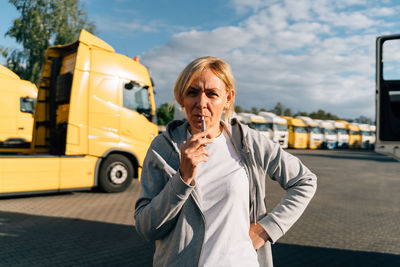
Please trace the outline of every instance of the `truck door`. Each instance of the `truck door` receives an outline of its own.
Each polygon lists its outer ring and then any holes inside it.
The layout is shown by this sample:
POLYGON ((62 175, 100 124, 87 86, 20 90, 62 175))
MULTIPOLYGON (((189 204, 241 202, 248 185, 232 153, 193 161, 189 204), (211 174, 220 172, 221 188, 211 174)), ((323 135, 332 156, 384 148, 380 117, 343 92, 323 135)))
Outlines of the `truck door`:
POLYGON ((91 98, 89 110, 89 154, 96 155, 101 155, 111 147, 118 147, 120 140, 120 134, 119 130, 120 126, 120 108, 118 104, 118 78, 113 76, 108 76, 101 74, 92 74, 92 90, 95 90, 90 96, 91 98))
POLYGON ((386 36, 378 37, 377 42, 377 112, 377 120, 379 116, 378 139, 385 141, 400 141, 400 56, 399 58, 400 50, 400 35, 394 35, 390 36, 386 36))
POLYGON ((376 45, 376 111, 377 133, 377 147, 391 146, 389 150, 398 150, 396 151, 386 151, 388 152, 400 155, 399 147, 400 143, 400 55, 400 34, 377 37, 376 45))
POLYGON ((157 126, 152 121, 152 110, 149 90, 149 86, 141 85, 134 81, 122 81, 121 88, 122 86, 122 102, 120 132, 121 142, 131 149, 137 155, 145 155, 151 141, 157 133, 157 126))

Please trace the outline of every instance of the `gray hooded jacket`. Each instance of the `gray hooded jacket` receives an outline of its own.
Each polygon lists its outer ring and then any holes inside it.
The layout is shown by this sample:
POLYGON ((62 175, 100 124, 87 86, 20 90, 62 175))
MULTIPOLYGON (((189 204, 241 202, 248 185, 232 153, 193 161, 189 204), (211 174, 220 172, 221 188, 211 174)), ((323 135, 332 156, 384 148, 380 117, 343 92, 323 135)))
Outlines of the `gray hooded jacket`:
MULTIPOLYGON (((135 205, 135 221, 137 230, 147 241, 155 241, 156 248, 153 260, 153 266, 197 266, 201 255, 206 226, 206 222, 202 213, 196 186, 190 186, 183 182, 179 174, 180 158, 180 147, 186 140, 186 133, 188 125, 187 121, 174 121, 168 124, 166 132, 156 137, 151 144, 144 161, 141 176, 141 193, 135 205)), ((249 178, 250 204, 250 222, 257 222, 264 228, 270 237, 269 241, 257 251, 260 266, 273 266, 271 250, 271 244, 277 241, 296 221, 301 215, 316 191, 317 179, 315 175, 295 157, 281 149, 280 145, 271 141, 257 131, 249 128, 233 119, 231 125, 223 124, 226 131, 230 134, 236 149, 244 165, 249 178), (271 212, 267 213, 265 190, 267 176, 276 181, 286 190, 286 195, 278 205, 271 212)))

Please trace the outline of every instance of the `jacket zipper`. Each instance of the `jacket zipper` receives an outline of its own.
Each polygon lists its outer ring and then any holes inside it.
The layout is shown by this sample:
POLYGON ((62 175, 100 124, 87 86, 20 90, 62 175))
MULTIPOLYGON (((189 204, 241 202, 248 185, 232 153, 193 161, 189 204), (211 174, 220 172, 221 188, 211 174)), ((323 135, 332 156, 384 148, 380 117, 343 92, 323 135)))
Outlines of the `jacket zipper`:
POLYGON ((253 197, 253 186, 257 192, 257 188, 254 185, 254 181, 253 177, 248 170, 248 166, 252 163, 251 157, 249 156, 250 152, 248 151, 246 151, 244 156, 246 163, 246 167, 251 183, 250 188, 251 188, 250 192, 251 196, 250 196, 252 200, 253 204, 253 217, 254 223, 257 223, 257 203, 256 196, 253 197))
POLYGON ((204 243, 206 231, 207 229, 207 223, 205 219, 205 217, 203 213, 200 208, 200 206, 197 201, 195 197, 194 198, 192 194, 191 195, 191 196, 195 203, 202 217, 204 224, 204 232, 203 239, 200 252, 199 256, 197 260, 197 266, 199 266, 199 263, 203 250, 204 243))

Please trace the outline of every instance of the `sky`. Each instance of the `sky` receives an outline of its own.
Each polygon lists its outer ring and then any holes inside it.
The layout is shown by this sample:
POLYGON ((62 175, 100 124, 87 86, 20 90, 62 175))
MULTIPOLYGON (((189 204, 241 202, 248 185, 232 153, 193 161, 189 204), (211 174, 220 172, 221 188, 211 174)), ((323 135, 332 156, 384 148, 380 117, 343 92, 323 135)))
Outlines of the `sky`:
MULTIPOLYGON (((231 65, 236 83, 236 104, 249 110, 253 107, 272 109, 278 101, 294 112, 301 111, 311 112, 321 109, 343 118, 354 118, 365 116, 375 119, 375 41, 377 36, 400 33, 400 1, 336 0, 204 0, 200 1, 168 0, 147 1, 137 0, 81 0, 89 17, 97 26, 96 35, 108 43, 119 53, 132 57, 139 56, 141 63, 148 67, 155 84, 157 106, 163 103, 174 103, 172 90, 175 80, 182 69, 195 58, 208 55, 222 58, 231 65)), ((0 0, 0 47, 19 47, 16 43, 5 34, 18 14, 14 7, 5 0, 0 0)), ((4 65, 4 59, 0 59, 0 63, 4 65)))

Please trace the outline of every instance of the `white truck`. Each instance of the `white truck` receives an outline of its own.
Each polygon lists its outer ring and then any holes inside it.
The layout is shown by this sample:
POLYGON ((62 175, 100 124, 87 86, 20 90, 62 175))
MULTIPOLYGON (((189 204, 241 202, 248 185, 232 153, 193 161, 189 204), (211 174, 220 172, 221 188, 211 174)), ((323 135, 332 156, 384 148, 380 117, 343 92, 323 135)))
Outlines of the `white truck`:
POLYGON ((336 129, 337 135, 337 143, 336 147, 339 148, 348 148, 349 146, 349 136, 348 131, 345 124, 343 122, 337 121, 330 121, 336 129))
POLYGON ((259 114, 258 115, 263 117, 266 119, 268 126, 269 124, 270 136, 271 140, 280 144, 282 148, 287 148, 288 146, 288 125, 286 120, 275 114, 271 112, 259 112, 259 114))
POLYGON ((269 138, 270 140, 271 138, 272 126, 268 124, 265 118, 259 115, 257 115, 250 113, 238 113, 239 118, 240 122, 241 122, 247 125, 251 128, 259 131, 269 138))
POLYGON ((364 149, 370 149, 374 146, 372 144, 373 140, 373 136, 369 124, 358 124, 361 134, 361 148, 364 149))
POLYGON ((370 125, 370 130, 372 135, 371 148, 372 149, 374 149, 376 141, 376 125, 370 125))
POLYGON ((323 120, 315 120, 315 122, 317 122, 322 130, 323 133, 323 137, 322 148, 328 149, 332 149, 336 148, 336 144, 338 140, 337 137, 337 133, 335 128, 330 122, 323 120))
POLYGON ((297 118, 301 119, 307 126, 308 138, 308 148, 312 149, 316 149, 321 147, 323 140, 323 133, 321 128, 318 123, 313 120, 312 118, 304 116, 298 116, 297 118))

